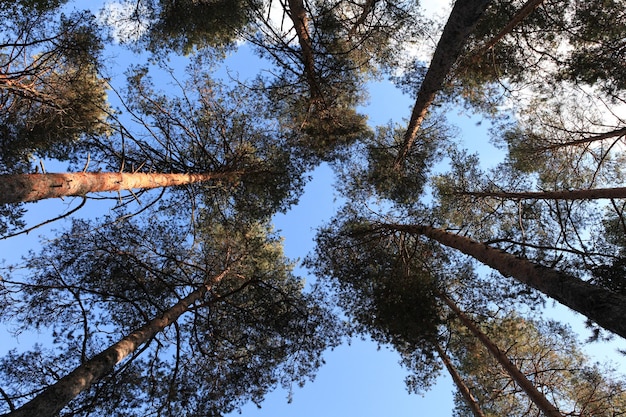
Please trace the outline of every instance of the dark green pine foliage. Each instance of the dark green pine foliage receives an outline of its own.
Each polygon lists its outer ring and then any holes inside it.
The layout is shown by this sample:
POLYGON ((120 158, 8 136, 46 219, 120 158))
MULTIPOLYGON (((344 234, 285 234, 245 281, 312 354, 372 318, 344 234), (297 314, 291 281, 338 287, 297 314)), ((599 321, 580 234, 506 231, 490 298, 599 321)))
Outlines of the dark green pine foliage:
MULTIPOLYGON (((106 120, 108 109, 106 102, 106 83, 98 75, 100 55, 103 45, 97 24, 93 16, 86 12, 76 12, 63 16, 57 11, 64 1, 19 1, 0 3, 0 18, 3 23, 0 33, 0 173, 24 173, 34 169, 34 161, 39 158, 71 159, 88 141, 89 137, 104 135, 108 130, 106 120)), ((24 212, 20 205, 0 206, 0 236, 24 226, 20 219, 24 212)))
MULTIPOLYGON (((528 319, 511 312, 507 313, 493 311, 481 317, 482 329, 507 356, 564 415, 585 416, 613 416, 622 414, 626 409, 626 383, 609 365, 591 361, 582 351, 581 345, 570 328, 554 321, 528 319)), ((491 416, 524 416, 540 413, 538 409, 501 368, 483 346, 466 330, 456 324, 450 324, 455 330, 449 339, 448 349, 455 358, 457 369, 476 397, 486 415, 491 416)), ((457 392, 455 400, 456 406, 453 415, 469 417, 473 415, 457 392)))
POLYGON ((27 260, 30 277, 18 283, 5 274, 3 319, 12 321, 19 331, 35 329, 53 335, 52 346, 23 353, 11 352, 2 361, 3 412, 18 406, 116 341, 163 313, 185 296, 207 284, 209 290, 171 326, 160 332, 128 357, 115 369, 69 403, 60 415, 80 415, 141 416, 153 413, 164 416, 221 416, 250 401, 260 404, 267 390, 281 385, 287 388, 305 382, 321 364, 320 352, 334 342, 333 318, 317 298, 303 292, 303 282, 292 274, 290 265, 283 255, 280 241, 261 223, 236 223, 215 213, 205 213, 199 217, 195 237, 187 227, 152 216, 146 223, 121 221, 98 225, 84 221, 75 221, 72 228, 27 260))
POLYGON ((356 217, 340 221, 336 219, 318 233, 315 255, 307 259, 308 265, 313 268, 317 276, 336 294, 337 302, 352 321, 356 333, 369 336, 381 345, 391 345, 400 353, 403 365, 412 373, 406 378, 409 389, 415 392, 422 392, 432 385, 441 367, 436 356, 436 345, 439 341, 440 307, 435 295, 439 284, 435 275, 431 271, 429 263, 434 259, 433 248, 404 234, 379 234, 372 231, 368 224, 356 217))
POLYGON ((545 1, 529 15, 520 22, 506 35, 491 48, 485 51, 482 47, 503 29, 524 5, 525 1, 496 0, 491 2, 465 47, 465 52, 453 70, 446 91, 483 111, 493 114, 497 110, 492 106, 497 105, 503 93, 514 91, 524 83, 534 86, 540 85, 539 79, 546 82, 546 70, 554 65, 557 58, 555 50, 563 39, 566 22, 565 16, 570 6, 568 1, 545 1))
POLYGON ((180 89, 163 89, 157 86, 155 79, 170 68, 134 67, 128 74, 128 91, 125 98, 127 109, 134 117, 134 123, 120 123, 118 133, 110 137, 99 150, 98 158, 109 162, 108 170, 118 170, 121 165, 128 171, 194 173, 232 173, 235 180, 189 186, 173 191, 181 205, 186 206, 191 201, 200 206, 218 207, 222 210, 230 210, 251 219, 264 218, 287 208, 297 200, 304 185, 304 164, 292 156, 288 143, 289 139, 273 117, 267 111, 268 103, 244 86, 228 86, 210 75, 217 64, 201 57, 189 67, 186 80, 178 80, 180 89))
POLYGON ((416 40, 421 27, 412 2, 365 2, 361 4, 316 1, 303 3, 303 1, 285 2, 282 21, 270 21, 267 14, 257 16, 256 34, 249 39, 262 57, 273 63, 276 69, 271 77, 260 79, 261 87, 267 91, 273 111, 293 134, 292 146, 298 156, 315 164, 322 161, 344 160, 352 143, 372 136, 364 117, 356 108, 365 101, 365 82, 373 75, 379 74, 380 68, 392 68, 400 55, 402 42, 416 40))
POLYGON ((155 51, 163 47, 185 54, 208 47, 226 48, 232 47, 235 41, 240 38, 254 16, 254 11, 262 4, 258 1, 224 0, 158 0, 147 2, 152 11, 154 23, 150 25, 146 35, 150 48, 155 51))
POLYGON ((407 152, 402 170, 395 169, 394 165, 398 151, 402 147, 406 126, 382 126, 377 128, 374 140, 365 141, 366 150, 367 166, 361 174, 354 172, 351 175, 354 182, 359 177, 365 179, 364 186, 373 188, 378 197, 389 200, 399 205, 408 205, 419 200, 426 184, 429 173, 434 164, 440 160, 441 154, 438 148, 445 143, 448 130, 441 120, 431 117, 422 127, 417 135, 417 139, 412 147, 407 152))
POLYGON ((68 15, 60 15, 56 9, 57 4, 11 2, 0 6, 0 16, 5 23, 0 33, 0 107, 1 135, 0 172, 24 172, 31 169, 32 155, 68 160, 85 135, 101 134, 106 132, 106 83, 97 75, 101 50, 103 45, 95 18, 87 12, 78 12, 68 15))
POLYGON ((608 0, 592 3, 579 0, 575 2, 575 9, 572 24, 577 30, 570 41, 574 49, 568 58, 566 67, 562 71, 563 78, 590 85, 597 85, 611 96, 621 102, 620 96, 626 88, 626 35, 626 2, 622 0, 608 0))
POLYGON ((624 16, 625 6, 623 1, 607 1, 596 3, 574 0, 563 1, 545 0, 513 27, 499 40, 489 48, 484 48, 516 15, 527 1, 492 1, 492 3, 478 24, 466 47, 466 52, 455 67, 447 88, 448 92, 470 104, 493 115, 499 111, 494 107, 504 97, 515 95, 523 89, 533 88, 533 92, 551 96, 568 82, 597 87, 610 97, 619 101, 619 92, 624 90, 624 67, 622 63, 626 60, 624 16))
POLYGON ((624 207, 624 200, 613 200, 612 204, 614 211, 607 211, 602 221, 602 227, 599 232, 604 238, 606 245, 603 249, 607 255, 612 256, 601 263, 595 265, 591 272, 592 276, 591 281, 595 284, 626 296, 626 241, 625 236, 626 222, 623 211, 624 207))

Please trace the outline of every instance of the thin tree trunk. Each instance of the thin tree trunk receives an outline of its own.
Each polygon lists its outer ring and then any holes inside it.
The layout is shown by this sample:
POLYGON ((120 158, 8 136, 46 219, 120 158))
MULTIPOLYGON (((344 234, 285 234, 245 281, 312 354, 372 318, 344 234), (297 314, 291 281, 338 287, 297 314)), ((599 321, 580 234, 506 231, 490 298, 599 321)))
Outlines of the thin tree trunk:
POLYGON ((420 87, 408 126, 404 136, 404 141, 395 161, 394 168, 399 169, 416 139, 417 134, 430 106, 434 100, 437 92, 441 89, 448 74, 460 55, 467 39, 474 29, 479 19, 489 4, 491 0, 457 0, 454 5, 432 58, 429 68, 420 87))
POLYGON ((475 417, 485 417, 485 415, 482 411, 477 401, 461 377, 452 363, 451 360, 439 344, 436 344, 435 347, 437 352, 447 369, 459 391, 475 417))
POLYGON ((463 313, 453 301, 443 294, 439 294, 439 298, 443 300, 455 313, 466 327, 475 335, 488 350, 494 358, 498 361, 511 377, 524 391, 533 402, 546 416, 553 417, 563 417, 556 407, 548 400, 519 369, 516 365, 512 363, 506 355, 493 343, 489 337, 480 330, 470 318, 463 313))
POLYGON ((381 224, 377 228, 400 231, 423 235, 439 242, 444 245, 458 250, 472 257, 486 265, 498 271, 505 276, 513 278, 532 287, 573 310, 580 313, 607 330, 626 338, 626 297, 611 291, 589 283, 569 274, 531 262, 463 236, 450 233, 444 230, 421 225, 381 224))
MULTIPOLYGON (((0 417, 53 417, 73 399, 103 377, 112 372, 117 364, 135 351, 143 344, 150 340, 157 334, 173 323, 197 301, 202 299, 209 289, 210 285, 205 284, 174 305, 160 317, 154 319, 81 365, 31 400, 14 411, 0 417)), ((212 280, 211 286, 218 282, 227 274, 226 270, 212 280)))
POLYGON ((555 191, 527 192, 470 192, 462 191, 455 194, 479 197, 492 197, 504 199, 512 199, 519 200, 523 199, 552 200, 584 200, 603 199, 626 198, 626 187, 616 187, 612 188, 594 189, 555 191))
POLYGON ((503 29, 484 45, 482 46, 476 54, 476 58, 479 58, 492 48, 505 36, 511 32, 514 27, 527 17, 542 4, 544 0, 528 0, 503 29))
POLYGON ((308 26, 308 20, 306 8, 304 6, 303 0, 288 0, 289 12, 289 16, 293 23, 298 40, 301 49, 305 75, 310 89, 311 99, 314 101, 321 99, 321 92, 317 80, 317 75, 315 69, 315 63, 312 42, 308 26))
POLYGON ((571 146, 575 146, 582 145, 602 140, 614 138, 618 138, 626 135, 626 127, 622 127, 608 132, 602 133, 587 137, 579 139, 561 143, 555 143, 555 144, 537 147, 536 148, 530 147, 530 151, 537 152, 557 149, 571 146))
POLYGON ((219 179, 233 180, 239 177, 239 172, 220 173, 175 174, 159 173, 94 173, 81 172, 77 173, 16 174, 0 175, 0 204, 34 201, 50 198, 70 196, 83 196, 88 193, 95 192, 117 191, 135 189, 143 189, 174 186, 219 179))

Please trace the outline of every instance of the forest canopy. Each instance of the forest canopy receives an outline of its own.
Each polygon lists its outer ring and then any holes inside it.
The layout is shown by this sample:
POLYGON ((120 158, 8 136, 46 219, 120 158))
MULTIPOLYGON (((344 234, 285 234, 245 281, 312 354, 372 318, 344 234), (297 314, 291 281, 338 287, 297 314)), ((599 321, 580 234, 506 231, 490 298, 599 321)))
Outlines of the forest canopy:
POLYGON ((0 338, 10 340, 0 359, 0 416, 222 416, 262 402, 275 388, 297 397, 314 378, 329 351, 352 340, 367 339, 398 353, 409 392, 426 393, 448 372, 454 384, 454 416, 614 416, 626 413, 626 376, 586 353, 589 346, 615 346, 626 339, 626 153, 626 0, 458 0, 438 9, 420 0, 123 0, 115 2, 0 0, 0 232, 3 262, 0 266, 0 338), (335 183, 313 204, 306 197, 322 175, 335 183), (311 211, 288 224, 295 230, 277 230, 279 216, 294 216, 302 207, 311 211), (311 233, 294 242, 287 237, 303 224, 311 233), (40 342, 25 346, 19 337, 40 334, 40 342), (555 319, 549 307, 557 304, 570 312, 555 319))

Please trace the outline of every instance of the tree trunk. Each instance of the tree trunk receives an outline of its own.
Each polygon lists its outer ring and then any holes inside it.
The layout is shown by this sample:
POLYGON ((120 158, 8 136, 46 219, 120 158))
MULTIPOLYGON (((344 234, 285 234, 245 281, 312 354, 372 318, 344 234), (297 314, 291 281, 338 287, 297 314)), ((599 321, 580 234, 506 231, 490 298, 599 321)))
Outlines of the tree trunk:
POLYGON ((527 192, 467 192, 463 191, 455 194, 479 197, 492 197, 504 199, 516 199, 514 200, 529 199, 546 200, 550 199, 555 200, 584 200, 603 199, 626 198, 626 187, 616 187, 614 188, 555 191, 527 192))
POLYGON ((304 66, 304 72, 310 89, 311 99, 314 101, 321 99, 321 92, 317 80, 317 75, 315 69, 315 65, 313 48, 308 26, 308 21, 307 12, 304 6, 303 0, 288 0, 289 12, 288 14, 294 25, 294 29, 297 35, 302 54, 302 59, 304 66))
POLYGON ((441 89, 448 74, 460 55, 467 39, 474 29, 476 24, 489 4, 491 0, 457 0, 454 5, 432 58, 429 68, 420 87, 408 126, 404 136, 404 141, 395 161, 394 168, 399 169, 415 140, 418 132, 430 106, 435 98, 437 92, 441 89))
POLYGON ((478 328, 471 319, 464 314, 453 301, 443 294, 439 294, 439 298, 443 300, 455 313, 466 327, 475 335, 488 350, 494 358, 498 361, 511 377, 524 391, 533 402, 546 416, 553 417, 564 417, 554 405, 550 403, 547 399, 519 369, 516 365, 511 362, 508 358, 491 340, 491 339, 478 328))
POLYGON ((82 172, 78 173, 15 174, 0 175, 0 204, 34 201, 49 198, 71 196, 82 196, 92 192, 99 192, 154 188, 188 184, 219 179, 233 180, 239 177, 239 173, 202 173, 194 174, 138 173, 89 173, 82 172))
POLYGON ((471 393, 469 388, 458 373, 448 356, 439 344, 436 344, 435 347, 437 352, 447 369, 459 391, 475 417, 485 417, 485 416, 475 398, 471 393))
POLYGON ((488 42, 483 46, 479 50, 476 54, 476 58, 479 59, 492 48, 505 36, 512 31, 512 29, 516 26, 542 4, 544 0, 528 0, 503 29, 488 42))
MULTIPOLYGON (((52 417, 58 414, 61 409, 82 392, 86 390, 94 383, 114 370, 115 365, 134 352, 143 344, 150 340, 157 334, 173 323, 197 301, 202 299, 209 289, 211 285, 205 284, 174 305, 160 317, 154 319, 81 365, 51 386, 47 388, 30 401, 13 411, 0 417, 52 417)), ((228 271, 224 271, 212 280, 212 285, 220 281, 228 271)))
POLYGON ((621 295, 589 283, 569 274, 531 262, 463 236, 449 233, 444 230, 426 226, 416 225, 380 224, 379 228, 423 235, 435 240, 444 245, 458 250, 507 276, 526 284, 585 316, 607 330, 626 338, 626 296, 621 295))
POLYGON ((587 137, 579 139, 561 143, 555 143, 551 145, 542 146, 534 148, 530 147, 530 152, 536 152, 552 150, 571 146, 575 146, 587 144, 597 141, 608 139, 621 137, 626 136, 626 127, 622 127, 608 132, 602 133, 587 137))

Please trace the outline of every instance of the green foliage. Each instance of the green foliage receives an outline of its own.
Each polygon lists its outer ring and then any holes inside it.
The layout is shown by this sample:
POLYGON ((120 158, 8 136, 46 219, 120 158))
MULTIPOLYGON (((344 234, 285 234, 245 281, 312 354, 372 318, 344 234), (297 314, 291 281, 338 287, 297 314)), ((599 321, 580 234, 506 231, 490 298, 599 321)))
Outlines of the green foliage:
POLYGON ((67 0, 2 0, 0 3, 0 11, 5 11, 14 10, 19 8, 33 12, 43 12, 52 11, 59 8, 63 4, 67 3, 67 0))
POLYGON ((567 61, 567 65, 562 71, 562 77, 590 85, 597 85, 613 97, 618 98, 620 93, 626 89, 626 69, 623 64, 626 60, 626 3, 622 0, 606 0, 593 4, 583 1, 576 1, 573 19, 573 24, 577 31, 571 42, 574 49, 567 61))
POLYGON ((592 272, 593 274, 592 282, 595 284, 617 293, 626 295, 626 259, 620 257, 619 259, 613 260, 611 264, 595 267, 592 272))
POLYGON ((626 245, 626 240, 624 232, 625 220, 622 213, 619 209, 622 203, 614 199, 613 204, 613 210, 606 209, 607 213, 602 221, 602 227, 599 232, 606 241, 606 245, 605 252, 614 256, 608 259, 592 268, 592 275, 591 282, 602 287, 621 294, 626 294, 626 258, 624 257, 626 245))
POLYGON ((2 152, 0 156, 0 172, 21 172, 31 169, 30 160, 33 155, 44 158, 70 159, 85 136, 106 134, 107 130, 107 83, 98 76, 99 55, 103 45, 94 16, 80 11, 68 16, 56 14, 54 7, 36 7, 32 11, 25 5, 2 13, 7 25, 1 35, 3 47, 0 51, 0 67, 2 74, 0 81, 0 119, 2 126, 0 133, 2 152))
MULTIPOLYGON (((626 405, 626 384, 610 368, 590 361, 581 352, 579 344, 568 327, 554 322, 526 320, 514 314, 507 314, 483 322, 483 329, 492 340, 496 341, 501 351, 505 351, 508 357, 563 414, 574 415, 613 416, 624 412, 626 405)), ((535 406, 512 382, 482 345, 470 336, 460 333, 449 347, 457 358, 457 367, 487 416, 522 416, 537 412, 535 406)), ((472 416, 457 393, 455 416, 472 416)))
POLYGON ((402 169, 398 169, 394 166, 396 156, 403 142, 405 129, 398 126, 387 126, 378 128, 376 137, 367 147, 367 169, 363 174, 379 196, 390 200, 401 205, 406 205, 418 200, 426 183, 429 170, 438 158, 437 149, 445 130, 436 123, 432 124, 434 125, 423 128, 418 135, 416 142, 411 148, 404 161, 402 169))
MULTIPOLYGON (((341 160, 355 142, 372 136, 365 116, 357 111, 355 107, 363 101, 362 84, 355 75, 354 70, 346 66, 331 56, 330 61, 321 67, 325 69, 316 75, 315 95, 305 80, 304 75, 294 76, 301 70, 285 69, 273 80, 259 80, 257 88, 263 90, 267 96, 268 112, 276 117, 290 138, 288 145, 292 148, 295 156, 310 165, 316 165, 321 161, 341 160)), ((284 57, 290 60, 300 60, 299 57, 284 57)))
POLYGON ((368 335, 381 344, 390 344, 402 355, 402 363, 413 373, 407 380, 409 389, 419 393, 432 384, 440 368, 433 350, 438 340, 439 308, 435 295, 438 284, 436 277, 431 270, 432 248, 405 234, 379 234, 372 225, 358 218, 344 218, 343 220, 335 219, 329 226, 318 233, 316 255, 307 260, 308 265, 313 268, 318 278, 325 280, 337 295, 339 305, 354 322, 355 332, 368 335))
POLYGON ((70 404, 67 414, 79 415, 116 410, 114 415, 144 415, 148 410, 166 415, 224 415, 248 401, 260 403, 268 390, 278 385, 288 388, 294 383, 303 384, 321 364, 320 352, 334 343, 333 316, 312 295, 303 293, 303 282, 292 274, 290 265, 283 255, 281 241, 271 234, 266 225, 234 223, 215 214, 202 219, 195 239, 186 232, 186 227, 152 216, 144 226, 130 221, 113 222, 95 227, 93 223, 79 221, 56 241, 28 259, 33 279, 5 284, 22 290, 4 312, 4 319, 10 319, 22 329, 45 329, 54 335, 52 352, 11 353, 2 363, 3 388, 18 404, 35 389, 44 388, 87 358, 167 310, 180 299, 201 286, 210 286, 209 292, 171 327, 160 333, 113 374, 108 376, 70 404), (56 364, 37 378, 20 379, 37 372, 37 367, 48 362, 56 364), (27 359, 34 355, 43 358, 33 363, 27 359), (224 272, 225 276, 216 282, 214 278, 224 272))
POLYGON ((295 123, 301 122, 301 130, 295 146, 296 152, 307 159, 327 161, 332 161, 336 159, 341 159, 341 155, 346 152, 353 143, 366 137, 370 136, 370 131, 366 123, 366 117, 358 113, 353 109, 337 105, 329 108, 323 104, 312 106, 310 111, 302 113, 306 115, 302 121, 296 119, 295 123))
POLYGON ((150 47, 154 50, 164 47, 186 54, 190 53, 195 49, 201 50, 207 47, 224 47, 233 43, 241 36, 241 32, 249 23, 253 15, 253 10, 260 6, 253 1, 211 0, 198 1, 194 0, 160 0, 158 6, 158 16, 154 24, 150 26, 148 33, 150 47))
MULTIPOLYGON (((138 25, 138 37, 120 40, 152 56, 129 69, 127 85, 119 88, 123 108, 113 113, 107 106, 107 81, 101 78, 104 40, 96 19, 88 13, 58 14, 65 1, 27 0, 0 3, 0 15, 5 23, 0 36, 0 172, 30 172, 33 157, 75 161, 82 149, 107 170, 225 174, 222 180, 173 188, 158 206, 146 205, 146 217, 80 221, 28 257, 26 278, 8 269, 2 280, 2 316, 17 332, 40 331, 52 335, 50 350, 36 347, 30 352, 11 351, 0 363, 5 411, 10 400, 19 405, 115 341, 162 314, 186 296, 209 285, 210 290, 179 319, 71 404, 63 415, 107 415, 218 416, 236 409, 246 401, 260 402, 272 387, 304 383, 321 363, 321 351, 337 342, 338 326, 325 304, 328 292, 351 321, 352 332, 395 347, 409 372, 408 388, 419 393, 432 385, 440 369, 436 346, 447 348, 490 414, 519 416, 533 410, 484 350, 446 318, 437 296, 444 290, 481 313, 481 324, 543 391, 574 415, 624 413, 624 383, 586 360, 566 328, 552 323, 526 321, 517 316, 490 317, 491 308, 523 304, 535 308, 541 300, 524 286, 498 284, 493 276, 478 275, 470 262, 423 238, 372 222, 372 211, 390 209, 382 218, 446 228, 550 267, 575 270, 597 285, 624 294, 624 205, 616 200, 602 225, 597 205, 585 202, 527 200, 474 196, 473 192, 568 189, 623 183, 622 118, 608 103, 619 101, 624 87, 624 0, 593 2, 547 0, 490 49, 480 49, 509 22, 525 1, 493 0, 449 75, 437 106, 460 100, 496 118, 515 115, 515 123, 496 125, 495 136, 509 150, 505 163, 484 171, 477 156, 460 150, 432 109, 401 169, 394 167, 405 129, 395 125, 371 127, 359 106, 365 104, 367 82, 389 71, 405 91, 417 92, 427 68, 407 53, 423 46, 431 23, 420 16, 416 1, 303 1, 306 37, 294 30, 289 2, 197 0, 126 1, 131 11, 121 19, 138 25), (303 173, 324 161, 341 171, 340 188, 351 204, 317 235, 317 252, 306 261, 320 278, 319 292, 307 295, 267 222, 275 212, 285 211, 298 199, 305 182, 303 173), (263 59, 259 75, 250 85, 237 78, 222 83, 219 60, 246 40, 263 59), (450 172, 433 175, 432 165, 445 159, 450 172), (188 65, 184 80, 174 69, 180 62, 182 53, 188 65), (583 139, 609 132, 619 132, 589 145, 583 139)), ((22 206, 0 207, 0 235, 21 226, 22 206)))
POLYGON ((532 90, 533 94, 548 97, 557 97, 563 89, 571 89, 572 82, 601 90, 613 100, 619 101, 619 93, 624 87, 624 67, 621 63, 625 61, 624 34, 624 1, 605 1, 600 4, 574 0, 562 1, 544 1, 529 15, 511 29, 494 45, 489 48, 484 48, 509 22, 523 6, 525 1, 493 1, 467 43, 464 57, 456 64, 446 89, 449 95, 496 118, 501 116, 500 108, 504 104, 510 104, 507 99, 517 100, 525 91, 532 90))
POLYGON ((267 111, 267 102, 244 86, 231 87, 211 78, 210 73, 202 65, 210 65, 203 61, 189 70, 189 76, 178 92, 168 92, 156 88, 148 67, 135 67, 128 77, 130 86, 127 101, 138 123, 133 129, 129 126, 114 138, 113 153, 102 157, 114 161, 111 169, 120 164, 116 150, 121 146, 125 147, 124 165, 134 167, 142 166, 144 171, 199 173, 232 173, 232 179, 187 187, 181 196, 187 198, 190 189, 200 205, 219 207, 223 210, 233 210, 242 216, 253 219, 263 218, 286 209, 297 200, 304 184, 303 164, 292 156, 288 137, 267 111))
POLYGON ((362 4, 341 2, 316 1, 306 2, 307 36, 309 42, 299 46, 291 28, 293 22, 287 17, 291 14, 286 4, 282 22, 271 21, 264 15, 271 16, 267 10, 256 18, 256 32, 250 38, 261 57, 273 63, 275 70, 261 80, 261 86, 266 92, 272 105, 271 111, 279 117, 282 125, 292 131, 293 139, 291 144, 297 157, 304 159, 313 165, 323 161, 329 162, 346 160, 353 144, 371 137, 371 131, 366 122, 366 117, 356 109, 365 99, 365 82, 371 77, 379 75, 381 67, 391 68, 403 52, 401 41, 412 41, 420 30, 413 2, 369 2, 362 4))
MULTIPOLYGON (((58 14, 58 10, 63 2, 55 1, 0 2, 0 17, 4 23, 0 35, 0 174, 29 172, 34 169, 33 163, 36 158, 51 158, 66 160, 74 158, 79 150, 85 147, 91 137, 105 135, 109 132, 107 120, 107 83, 98 75, 100 55, 103 44, 97 23, 91 14, 84 12, 75 12, 69 15, 58 14)), ((21 218, 24 213, 24 207, 19 205, 6 205, 0 209, 0 237, 25 226, 21 218)))

